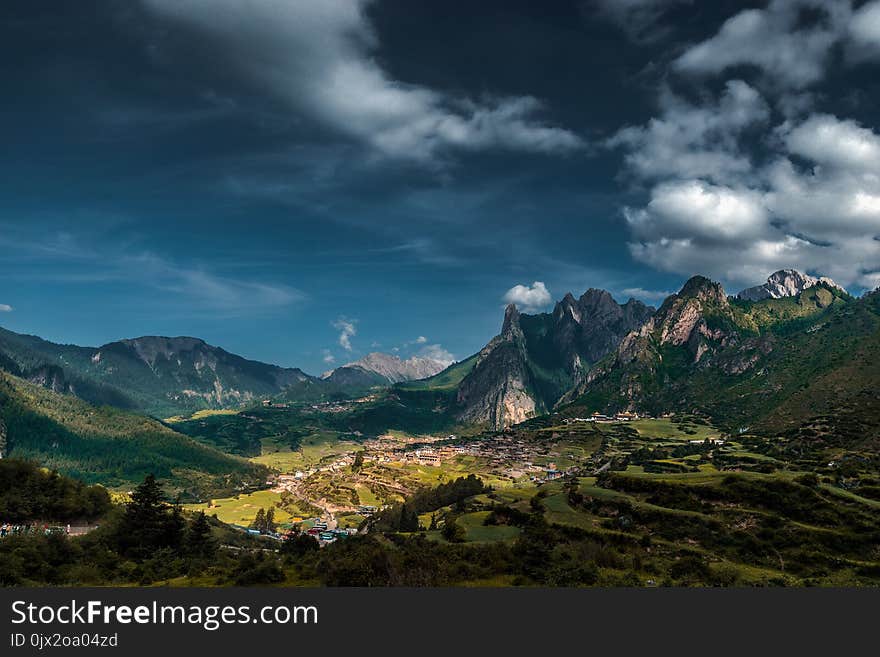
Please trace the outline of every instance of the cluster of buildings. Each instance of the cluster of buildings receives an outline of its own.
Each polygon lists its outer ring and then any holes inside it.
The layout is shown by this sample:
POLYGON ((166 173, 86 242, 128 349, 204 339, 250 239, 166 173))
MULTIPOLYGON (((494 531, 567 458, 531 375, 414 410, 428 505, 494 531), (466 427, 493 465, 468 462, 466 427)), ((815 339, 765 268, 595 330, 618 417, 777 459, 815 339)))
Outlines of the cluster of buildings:
POLYGON ((563 420, 564 424, 591 422, 605 423, 616 422, 623 422, 632 421, 640 419, 649 419, 649 416, 640 414, 636 412, 623 411, 612 415, 608 415, 597 412, 592 413, 589 417, 585 418, 576 417, 572 418, 567 418, 563 420))

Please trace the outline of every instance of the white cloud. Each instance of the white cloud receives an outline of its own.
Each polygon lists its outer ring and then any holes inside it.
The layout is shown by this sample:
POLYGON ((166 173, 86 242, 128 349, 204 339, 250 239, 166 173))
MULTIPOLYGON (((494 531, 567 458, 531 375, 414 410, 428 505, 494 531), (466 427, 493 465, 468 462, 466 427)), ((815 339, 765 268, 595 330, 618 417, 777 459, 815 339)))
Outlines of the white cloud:
POLYGON ((335 356, 328 349, 324 349, 321 354, 323 354, 322 359, 325 364, 332 364, 336 362, 335 356))
POLYGON ((880 49, 880 0, 872 0, 853 12, 850 0, 771 0, 765 8, 741 11, 725 22, 714 36, 688 49, 672 64, 675 70, 690 74, 718 74, 732 68, 756 67, 761 89, 787 120, 779 126, 769 126, 771 113, 762 95, 743 81, 728 81, 718 100, 694 105, 662 89, 659 115, 644 125, 623 128, 605 144, 624 149, 627 171, 638 181, 653 185, 643 205, 623 209, 633 239, 628 247, 635 258, 662 270, 684 274, 702 273, 729 282, 756 284, 776 269, 787 267, 832 277, 843 285, 873 287, 880 267, 880 138, 872 127, 828 114, 813 113, 819 95, 806 88, 823 78, 833 48, 846 44, 855 54, 865 54, 874 42, 880 49))
POLYGON ((851 121, 827 115, 813 115, 798 123, 787 122, 774 131, 776 139, 771 142, 778 152, 768 165, 754 169, 749 177, 750 185, 718 185, 699 179, 662 181, 655 185, 645 206, 623 210, 634 239, 629 248, 634 257, 663 270, 690 274, 699 272, 729 281, 755 283, 776 269, 789 267, 830 276, 843 285, 871 286, 872 274, 880 265, 880 135, 851 121))
POLYGON ((734 80, 728 82, 718 103, 701 106, 692 105, 665 90, 660 97, 661 116, 650 120, 645 126, 630 126, 623 129, 606 142, 608 146, 626 148, 625 161, 632 172, 642 179, 654 179, 676 175, 684 178, 700 176, 718 180, 745 174, 751 170, 751 162, 737 147, 736 136, 751 127, 766 122, 769 116, 769 109, 759 93, 745 82, 734 80))
POLYGON ((344 317, 341 317, 331 323, 334 328, 340 331, 338 338, 338 342, 341 347, 347 351, 352 351, 351 338, 357 334, 356 324, 358 320, 350 320, 344 317))
POLYGON ((757 237, 764 231, 767 224, 767 214, 762 202, 761 194, 747 189, 734 189, 710 184, 700 180, 665 182, 653 188, 651 199, 646 208, 637 210, 626 208, 624 213, 633 233, 637 238, 651 242, 663 240, 686 239, 697 239, 703 242, 721 242, 738 241, 757 237))
POLYGON ((538 117, 543 107, 536 98, 524 96, 475 100, 446 94, 418 85, 395 80, 381 67, 377 56, 378 38, 366 12, 369 0, 289 0, 282 2, 275 0, 144 0, 146 6, 159 16, 213 40, 236 69, 299 112, 371 146, 378 153, 397 158, 432 161, 449 148, 470 149, 500 148, 540 152, 568 151, 582 147, 581 138, 569 131, 545 124, 538 117))
POLYGON ((848 30, 851 11, 849 0, 772 0, 765 9, 750 9, 742 11, 726 21, 716 35, 690 48, 675 61, 674 66, 680 71, 697 74, 719 73, 734 66, 747 65, 758 67, 767 78, 785 88, 800 89, 816 82, 823 77, 831 49, 848 30), (816 20, 808 22, 804 20, 804 10, 812 10, 817 16, 816 20))
POLYGON ((520 309, 526 312, 534 312, 542 309, 552 302, 552 298, 550 293, 543 282, 539 281, 534 281, 531 286, 520 285, 516 285, 507 291, 503 298, 504 302, 508 304, 512 303, 517 305, 520 309))
POLYGON ((787 148, 790 153, 807 158, 818 164, 823 164, 846 169, 880 172, 880 137, 870 130, 862 127, 852 120, 840 120, 833 116, 822 114, 812 116, 796 127, 784 126, 781 130, 787 148))
POLYGON ((416 344, 424 344, 428 341, 427 337, 423 336, 418 336, 415 341, 416 344))
POLYGON ((444 348, 439 344, 426 345, 418 354, 423 357, 435 360, 446 366, 448 366, 456 362, 456 357, 450 352, 444 348))
POLYGON ((13 307, 11 305, 7 304, 0 304, 0 312, 11 312, 13 311, 13 307))
POLYGON ((880 51, 880 0, 875 0, 866 4, 861 7, 853 14, 849 29, 851 37, 856 44, 860 46, 866 46, 871 50, 880 51))

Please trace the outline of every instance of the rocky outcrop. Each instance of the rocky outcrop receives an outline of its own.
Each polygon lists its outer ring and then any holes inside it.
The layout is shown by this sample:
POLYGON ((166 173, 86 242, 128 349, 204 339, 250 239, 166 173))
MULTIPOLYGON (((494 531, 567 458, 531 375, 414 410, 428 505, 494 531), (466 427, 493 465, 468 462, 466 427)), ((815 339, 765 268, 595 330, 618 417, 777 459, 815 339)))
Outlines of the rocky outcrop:
POLYGON ((586 393, 596 385, 609 385, 610 373, 618 371, 620 375, 614 395, 623 402, 621 408, 637 408, 643 391, 643 380, 655 378, 663 363, 663 353, 670 348, 680 350, 691 366, 702 366, 721 350, 736 343, 741 337, 736 327, 736 315, 721 284, 700 276, 695 276, 688 280, 679 292, 667 298, 658 310, 637 329, 624 336, 610 357, 604 360, 591 370, 581 383, 563 397, 562 402, 569 402, 586 393))
POLYGON ((771 298, 775 299, 796 296, 805 290, 820 284, 845 292, 843 288, 831 279, 826 277, 815 277, 790 269, 783 269, 771 274, 765 283, 761 285, 745 289, 737 294, 737 298, 750 301, 758 301, 771 298))
POLYGON ((569 293, 556 306, 553 312, 553 343, 576 379, 591 366, 617 347, 625 335, 641 326, 653 314, 653 309, 632 298, 623 305, 618 304, 608 291, 590 288, 577 300, 569 293))
POLYGON ((504 428, 549 410, 573 386, 587 377, 592 366, 616 348, 624 337, 643 324, 653 314, 653 309, 633 299, 621 305, 606 290, 590 289, 578 299, 569 293, 557 304, 551 314, 521 315, 513 304, 507 307, 501 333, 479 352, 474 368, 459 385, 457 401, 461 409, 459 416, 460 421, 487 424, 495 428, 504 428))
POLYGON ((458 389, 457 402, 462 408, 459 418, 463 422, 488 425, 494 428, 505 428, 534 416, 540 409, 530 388, 525 336, 520 325, 520 315, 515 305, 507 305, 501 333, 482 349, 473 370, 464 379, 458 389))

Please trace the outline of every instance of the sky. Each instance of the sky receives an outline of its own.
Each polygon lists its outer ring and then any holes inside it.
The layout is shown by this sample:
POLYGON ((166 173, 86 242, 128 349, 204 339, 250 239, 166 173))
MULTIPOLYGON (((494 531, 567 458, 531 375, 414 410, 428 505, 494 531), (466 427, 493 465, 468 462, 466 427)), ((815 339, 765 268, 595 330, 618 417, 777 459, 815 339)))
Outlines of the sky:
POLYGON ((733 293, 785 267, 831 277, 857 295, 880 283, 880 0, 777 0, 757 2, 662 0, 495 1, 402 3, 379 0, 79 0, 11 0, 0 9, 0 139, 0 326, 59 342, 92 345, 140 335, 193 335, 247 357, 318 373, 376 351, 462 360, 482 347, 500 328, 505 303, 514 302, 525 312, 549 311, 556 299, 594 287, 657 305, 694 273, 709 276, 733 293))

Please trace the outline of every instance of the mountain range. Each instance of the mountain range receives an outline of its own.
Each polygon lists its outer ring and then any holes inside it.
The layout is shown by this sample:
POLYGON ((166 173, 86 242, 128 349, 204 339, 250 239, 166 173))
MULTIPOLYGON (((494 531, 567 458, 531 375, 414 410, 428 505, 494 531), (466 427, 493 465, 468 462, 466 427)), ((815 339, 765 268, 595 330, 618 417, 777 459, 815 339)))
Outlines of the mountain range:
MULTIPOLYGON (((590 290, 579 299, 567 294, 550 314, 521 314, 511 305, 506 310, 501 332, 474 356, 423 382, 399 385, 396 403, 423 403, 411 396, 417 391, 446 394, 444 401, 433 401, 454 422, 501 429, 552 411, 573 417, 593 412, 632 411, 654 413, 695 410, 710 414, 724 426, 735 429, 759 420, 773 421, 776 427, 795 425, 809 416, 804 404, 784 422, 784 408, 800 391, 816 386, 821 378, 846 365, 875 341, 876 292, 857 300, 830 279, 810 277, 790 269, 773 273, 765 284, 729 297, 720 284, 698 275, 688 280, 679 292, 668 297, 656 311, 634 300, 618 305, 607 291, 590 290)), ((868 390, 880 380, 856 378, 836 390, 850 387, 868 390)), ((817 399, 828 400, 831 396, 827 390, 817 399)))
POLYGON ((149 336, 112 342, 97 348, 55 344, 35 336, 23 335, 0 328, 0 369, 55 392, 73 395, 96 405, 109 405, 158 417, 190 413, 198 410, 244 407, 264 398, 301 401, 312 401, 342 397, 364 391, 372 387, 429 377, 445 369, 451 363, 417 356, 404 360, 392 355, 375 353, 336 369, 321 378, 309 375, 297 368, 285 368, 240 357, 197 338, 149 336))
POLYGON ((633 299, 620 304, 607 291, 591 289, 578 298, 568 293, 549 313, 526 314, 511 305, 506 308, 500 333, 474 355, 456 363, 375 353, 336 369, 318 379, 296 368, 284 368, 246 359, 192 337, 145 337, 115 342, 96 348, 62 345, 0 329, 0 454, 9 449, 88 477, 92 471, 128 482, 132 467, 120 465, 127 450, 140 441, 134 461, 160 464, 184 483, 207 476, 212 490, 233 484, 220 473, 236 473, 237 485, 260 478, 256 470, 145 416, 161 417, 203 409, 246 408, 265 398, 298 402, 350 398, 367 390, 378 391, 374 400, 337 419, 341 430, 377 433, 394 428, 421 433, 467 426, 500 430, 553 412, 567 418, 626 410, 654 414, 681 412, 704 414, 727 431, 785 432, 811 440, 878 441, 880 407, 880 291, 854 298, 832 281, 785 269, 770 276, 767 283, 729 297, 720 284, 697 275, 655 309, 633 299), (213 465, 200 475, 201 461, 213 465))
POLYGON ((358 360, 334 369, 324 374, 322 379, 331 383, 343 386, 366 387, 391 384, 428 378, 442 371, 451 365, 454 361, 418 356, 402 359, 395 355, 373 352, 358 360))

